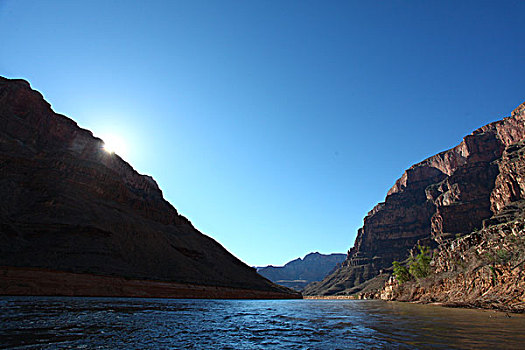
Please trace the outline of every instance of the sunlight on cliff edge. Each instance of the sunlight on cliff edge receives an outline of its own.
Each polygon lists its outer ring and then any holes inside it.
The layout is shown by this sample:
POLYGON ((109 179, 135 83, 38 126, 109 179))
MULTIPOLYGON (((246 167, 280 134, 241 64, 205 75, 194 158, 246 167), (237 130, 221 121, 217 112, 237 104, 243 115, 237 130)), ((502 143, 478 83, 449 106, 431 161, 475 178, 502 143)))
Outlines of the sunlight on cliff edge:
POLYGON ((103 149, 107 152, 111 154, 115 153, 119 155, 124 158, 125 157, 127 157, 127 147, 125 141, 120 137, 116 135, 104 135, 101 137, 104 143, 103 149))

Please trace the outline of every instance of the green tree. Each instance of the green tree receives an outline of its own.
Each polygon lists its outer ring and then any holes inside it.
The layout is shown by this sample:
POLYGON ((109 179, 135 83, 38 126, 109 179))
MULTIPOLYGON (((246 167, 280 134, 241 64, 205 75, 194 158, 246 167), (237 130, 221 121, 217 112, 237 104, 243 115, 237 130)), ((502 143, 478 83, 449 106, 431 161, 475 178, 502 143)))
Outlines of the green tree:
POLYGON ((427 277, 430 273, 430 262, 432 258, 432 255, 429 247, 418 245, 419 254, 410 258, 409 263, 409 273, 417 279, 427 277))
POLYGON ((403 265, 399 262, 394 260, 393 265, 393 272, 395 277, 397 281, 401 284, 410 280, 411 278, 409 271, 406 266, 403 265))

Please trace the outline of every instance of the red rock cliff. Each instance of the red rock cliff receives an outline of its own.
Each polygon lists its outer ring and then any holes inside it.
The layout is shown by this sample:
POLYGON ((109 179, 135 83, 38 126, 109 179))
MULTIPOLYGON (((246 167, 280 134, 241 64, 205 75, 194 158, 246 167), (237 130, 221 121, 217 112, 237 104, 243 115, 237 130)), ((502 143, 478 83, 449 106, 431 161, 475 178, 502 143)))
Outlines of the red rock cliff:
POLYGON ((504 151, 510 149, 519 142, 525 139, 525 103, 514 110, 511 116, 484 126, 465 137, 459 145, 451 149, 440 153, 410 167, 388 192, 385 202, 379 204, 365 217, 363 226, 359 231, 353 248, 349 250, 347 259, 341 268, 318 283, 308 286, 304 294, 348 294, 357 293, 366 286, 361 284, 378 275, 382 269, 389 268, 394 260, 403 261, 418 241, 434 247, 458 235, 464 235, 482 227, 484 222, 518 197, 523 198, 525 191, 523 177, 523 169, 519 170, 508 162, 497 162, 504 156, 504 151))

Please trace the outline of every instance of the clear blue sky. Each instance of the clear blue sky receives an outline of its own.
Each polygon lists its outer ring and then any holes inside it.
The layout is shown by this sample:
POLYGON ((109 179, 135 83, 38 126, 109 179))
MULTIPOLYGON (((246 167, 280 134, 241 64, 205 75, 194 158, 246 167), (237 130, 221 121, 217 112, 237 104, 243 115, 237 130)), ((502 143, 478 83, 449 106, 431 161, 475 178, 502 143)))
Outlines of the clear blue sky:
POLYGON ((346 252, 352 245, 363 218, 410 165, 459 143, 462 137, 478 127, 509 114, 513 108, 525 100, 525 50, 524 1, 80 1, 0 0, 0 76, 27 79, 52 105, 55 111, 69 116, 96 135, 117 135, 127 143, 126 160, 140 172, 154 176, 169 201, 198 228, 250 265, 280 264, 313 251, 346 252))

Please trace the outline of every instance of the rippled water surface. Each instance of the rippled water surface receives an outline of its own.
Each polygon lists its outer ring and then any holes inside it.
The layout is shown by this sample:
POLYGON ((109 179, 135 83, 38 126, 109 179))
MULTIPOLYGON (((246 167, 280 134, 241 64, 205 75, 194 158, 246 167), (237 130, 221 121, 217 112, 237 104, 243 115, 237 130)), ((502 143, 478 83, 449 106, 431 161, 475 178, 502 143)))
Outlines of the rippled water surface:
POLYGON ((508 348, 525 349, 525 317, 521 315, 507 315, 490 311, 468 310, 376 301, 330 300, 241 301, 231 300, 188 300, 37 297, 0 297, 0 348, 34 349, 77 348, 95 349, 99 348, 164 349, 363 349, 476 348, 508 348))

